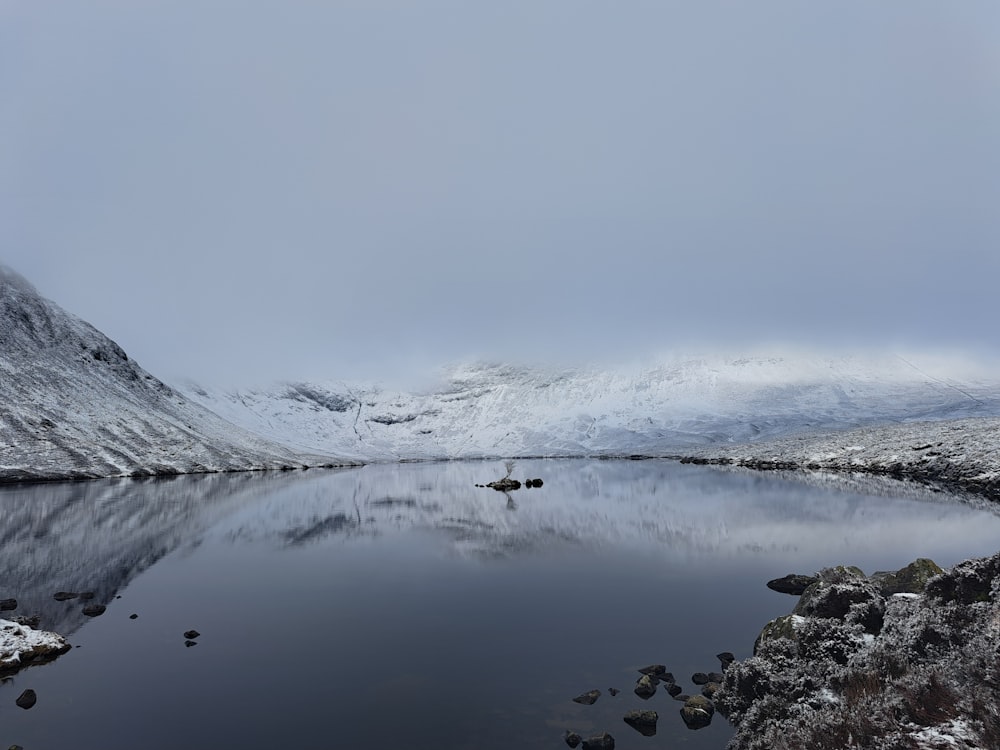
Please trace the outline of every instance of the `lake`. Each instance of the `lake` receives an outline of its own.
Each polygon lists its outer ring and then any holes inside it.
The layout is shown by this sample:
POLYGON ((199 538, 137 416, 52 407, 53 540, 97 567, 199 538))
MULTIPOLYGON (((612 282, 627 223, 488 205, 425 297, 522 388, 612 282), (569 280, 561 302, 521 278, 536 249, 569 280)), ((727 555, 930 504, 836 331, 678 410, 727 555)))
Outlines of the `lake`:
POLYGON ((833 479, 805 481, 783 476, 659 461, 519 460, 514 477, 541 477, 545 486, 505 494, 473 486, 504 475, 502 461, 376 465, 360 469, 8 486, 0 489, 0 598, 17 597, 20 607, 4 617, 40 613, 43 626, 63 633, 76 648, 53 663, 24 670, 0 685, 0 748, 16 743, 28 750, 158 748, 564 748, 563 731, 614 734, 618 749, 659 747, 722 750, 732 732, 720 716, 704 730, 687 730, 679 716, 680 705, 661 689, 645 702, 632 693, 640 666, 662 662, 692 694, 691 673, 720 670, 716 654, 727 650, 744 659, 763 623, 792 609, 796 599, 766 590, 767 579, 846 562, 872 571, 899 568, 921 556, 945 566, 1000 549, 1000 516, 990 509, 877 481, 845 487, 833 479), (57 603, 51 596, 59 591, 93 591, 108 610, 96 619, 82 616, 80 599, 57 603), (632 708, 651 708, 660 714, 656 737, 644 737, 621 720, 632 708), (30 711, 15 707, 15 698, 28 687, 39 695, 30 711), (593 706, 575 704, 570 699, 595 687, 604 693, 593 706), (191 628, 201 633, 189 647, 183 634, 191 628))

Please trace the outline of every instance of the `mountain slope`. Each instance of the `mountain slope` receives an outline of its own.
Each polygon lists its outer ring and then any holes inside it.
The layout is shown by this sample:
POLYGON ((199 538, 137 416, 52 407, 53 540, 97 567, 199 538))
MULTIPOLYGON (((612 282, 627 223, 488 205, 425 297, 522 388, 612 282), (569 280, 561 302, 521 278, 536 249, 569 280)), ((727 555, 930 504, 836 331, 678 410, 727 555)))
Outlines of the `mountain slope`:
POLYGON ((408 393, 334 382, 278 384, 260 389, 214 390, 192 384, 179 385, 189 397, 245 428, 304 449, 382 460, 480 457, 663 454, 701 446, 747 442, 821 430, 838 430, 872 424, 1000 415, 1000 380, 975 368, 890 355, 866 357, 827 357, 799 354, 779 357, 706 357, 668 360, 654 366, 603 370, 548 370, 489 365, 462 366, 448 372, 438 387, 422 392, 408 393))
POLYGON ((334 463, 332 458, 302 455, 272 441, 261 438, 228 423, 142 370, 121 348, 90 325, 41 297, 25 279, 0 265, 0 481, 80 478, 122 475, 140 475, 294 467, 334 463))

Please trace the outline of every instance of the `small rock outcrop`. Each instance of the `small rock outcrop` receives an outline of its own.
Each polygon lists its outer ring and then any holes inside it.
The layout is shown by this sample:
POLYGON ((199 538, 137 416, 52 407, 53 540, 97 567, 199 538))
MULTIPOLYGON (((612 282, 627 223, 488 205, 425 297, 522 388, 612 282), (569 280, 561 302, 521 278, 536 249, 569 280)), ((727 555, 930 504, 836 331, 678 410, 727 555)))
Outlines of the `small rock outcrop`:
POLYGON ((570 748, 576 748, 582 741, 582 737, 577 733, 570 730, 567 730, 564 735, 564 740, 570 748))
POLYGON ((30 689, 25 689, 15 701, 16 705, 21 708, 26 710, 31 708, 37 703, 37 696, 34 690, 30 689))

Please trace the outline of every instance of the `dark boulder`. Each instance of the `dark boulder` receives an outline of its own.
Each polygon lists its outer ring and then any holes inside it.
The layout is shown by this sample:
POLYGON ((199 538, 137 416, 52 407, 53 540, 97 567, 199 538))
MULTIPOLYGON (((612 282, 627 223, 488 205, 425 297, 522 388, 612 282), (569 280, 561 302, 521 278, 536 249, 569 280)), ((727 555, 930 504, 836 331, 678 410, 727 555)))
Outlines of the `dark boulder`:
POLYGON ((689 729, 700 729, 706 727, 710 724, 715 711, 714 706, 709 699, 701 695, 696 695, 688 698, 680 711, 683 720, 689 729))
POLYGON ((722 652, 716 655, 720 661, 723 672, 727 667, 735 661, 735 655, 731 652, 722 652))
POLYGON ((77 598, 79 596, 78 593, 73 592, 59 591, 52 596, 57 601, 65 601, 77 598))
POLYGON ((200 636, 200 633, 196 630, 191 630, 185 631, 183 635, 185 639, 194 639, 200 636))
POLYGON ((586 705, 591 705, 596 702, 601 695, 601 691, 597 689, 593 689, 572 699, 574 702, 586 705))
POLYGON ((691 680, 693 684, 698 685, 704 685, 710 681, 708 674, 699 672, 697 672, 692 675, 691 680))
POLYGON ((635 694, 644 699, 648 699, 655 694, 657 681, 652 675, 643 675, 638 682, 634 690, 635 694))
POLYGON ((666 691, 673 697, 679 696, 683 691, 682 687, 674 683, 668 683, 665 687, 666 691))
POLYGON ((499 491, 504 492, 516 490, 521 488, 521 483, 519 480, 508 478, 503 478, 503 479, 488 483, 486 487, 499 491))
POLYGON ((18 707, 26 710, 31 708, 36 704, 37 698, 35 691, 31 689, 25 689, 20 695, 15 702, 18 707))
POLYGON ((613 687, 609 688, 608 687, 608 692, 612 697, 618 695, 620 691, 619 689, 613 687))
POLYGON ((702 686, 701 693, 704 696, 711 699, 721 687, 720 682, 711 681, 702 686))
POLYGON ((101 604, 94 604, 83 607, 82 612, 85 616, 94 617, 102 615, 106 610, 106 606, 101 604))
POLYGON ((765 584, 768 588, 777 592, 793 595, 801 595, 808 587, 820 579, 815 576, 810 576, 799 574, 789 574, 784 577, 770 580, 765 584))
POLYGON ((14 598, 9 598, 0 600, 0 611, 11 611, 17 609, 17 600, 14 598))
POLYGON ((938 565, 928 558, 920 558, 900 570, 893 572, 876 572, 870 577, 878 584, 881 594, 887 597, 899 593, 910 593, 921 594, 930 579, 945 572, 938 565))
POLYGON ((582 742, 582 737, 578 733, 568 730, 564 733, 564 739, 567 745, 571 748, 575 748, 582 742))

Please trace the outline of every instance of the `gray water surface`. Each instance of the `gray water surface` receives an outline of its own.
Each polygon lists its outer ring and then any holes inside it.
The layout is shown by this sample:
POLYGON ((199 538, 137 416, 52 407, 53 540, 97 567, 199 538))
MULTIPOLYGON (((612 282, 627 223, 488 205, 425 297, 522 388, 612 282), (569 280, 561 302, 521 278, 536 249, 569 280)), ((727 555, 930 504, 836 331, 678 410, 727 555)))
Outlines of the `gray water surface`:
POLYGON ((722 749, 732 732, 721 717, 697 733, 682 725, 678 704, 661 691, 645 702, 632 693, 639 665, 663 662, 690 693, 692 672, 718 670, 715 654, 726 649, 746 658, 763 623, 790 610, 796 600, 765 589, 768 578, 848 562, 869 571, 898 568, 921 556, 945 565, 1000 549, 1000 516, 942 496, 931 498, 814 486, 777 476, 657 461, 522 461, 513 475, 543 477, 544 487, 504 494, 472 486, 503 475, 501 462, 388 465, 341 471, 226 475, 0 488, 0 597, 18 597, 18 614, 36 613, 78 647, 52 664, 23 671, 0 686, 0 747, 18 743, 28 750, 146 748, 563 748, 562 732, 613 733, 619 748, 722 749), (80 601, 54 602, 58 590, 94 590, 108 612, 93 620, 82 615, 80 601), (621 721, 631 708, 652 708, 660 714, 657 736, 645 738, 621 721), (24 712, 13 700, 29 686, 39 694, 36 707, 24 712), (569 699, 594 687, 605 693, 592 707, 569 699), (198 646, 185 647, 183 632, 199 630, 198 646))

